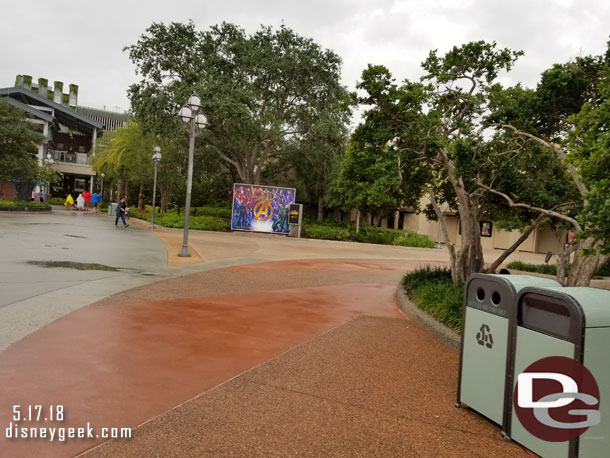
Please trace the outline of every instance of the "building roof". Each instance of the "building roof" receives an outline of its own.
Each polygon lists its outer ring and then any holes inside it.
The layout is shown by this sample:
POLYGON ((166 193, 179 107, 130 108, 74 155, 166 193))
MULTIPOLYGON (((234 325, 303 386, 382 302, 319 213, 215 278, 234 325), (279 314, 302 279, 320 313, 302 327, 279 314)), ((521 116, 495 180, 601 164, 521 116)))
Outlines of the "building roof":
POLYGON ((67 106, 57 103, 27 89, 22 87, 0 88, 0 97, 6 97, 18 101, 25 105, 37 105, 48 106, 54 110, 54 117, 58 123, 83 134, 88 135, 92 135, 97 128, 97 137, 101 136, 104 125, 90 118, 71 109, 67 106))
POLYGON ((27 112, 31 114, 35 117, 51 123, 53 123, 54 119, 52 115, 47 112, 37 109, 29 105, 23 103, 17 100, 10 97, 5 97, 6 101, 11 105, 22 110, 27 112))

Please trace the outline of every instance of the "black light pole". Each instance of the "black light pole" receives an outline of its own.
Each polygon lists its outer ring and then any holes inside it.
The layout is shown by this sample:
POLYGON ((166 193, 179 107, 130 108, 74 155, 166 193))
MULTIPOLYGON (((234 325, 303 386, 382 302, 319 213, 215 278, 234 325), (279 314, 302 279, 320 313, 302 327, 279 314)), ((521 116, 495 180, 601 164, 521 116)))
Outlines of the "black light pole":
POLYGON ((156 194, 157 174, 157 170, 158 164, 161 159, 161 148, 158 146, 154 146, 154 153, 152 158, 154 165, 154 181, 153 192, 152 213, 150 229, 154 229, 155 227, 154 222, 156 202, 156 194))
POLYGON ((205 116, 201 111, 201 100, 197 94, 193 93, 189 99, 186 105, 182 107, 178 115, 185 127, 189 132, 190 138, 186 196, 185 217, 182 249, 178 254, 179 257, 192 257, 188 250, 188 235, 192 182, 193 162, 195 137, 200 134, 207 124, 207 120, 205 116))

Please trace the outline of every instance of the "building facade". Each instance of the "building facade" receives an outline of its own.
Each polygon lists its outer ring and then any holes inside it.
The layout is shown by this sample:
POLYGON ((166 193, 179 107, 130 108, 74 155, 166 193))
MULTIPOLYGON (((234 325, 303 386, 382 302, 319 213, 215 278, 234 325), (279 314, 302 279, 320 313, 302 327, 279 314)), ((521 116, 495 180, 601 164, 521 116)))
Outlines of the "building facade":
POLYGON ((45 194, 60 197, 64 197, 71 192, 74 197, 86 189, 93 193, 96 186, 96 173, 91 164, 94 157, 97 143, 104 140, 103 133, 109 130, 114 130, 128 122, 128 114, 119 110, 109 110, 82 106, 78 106, 78 85, 70 84, 68 93, 63 93, 63 83, 55 81, 52 88, 48 86, 48 80, 39 77, 38 84, 32 83, 32 78, 27 75, 17 75, 15 87, 0 89, 0 98, 4 98, 9 103, 27 113, 38 131, 44 136, 44 141, 38 147, 38 159, 41 164, 47 164, 60 174, 61 179, 50 185, 37 185, 35 191, 45 190, 45 194))

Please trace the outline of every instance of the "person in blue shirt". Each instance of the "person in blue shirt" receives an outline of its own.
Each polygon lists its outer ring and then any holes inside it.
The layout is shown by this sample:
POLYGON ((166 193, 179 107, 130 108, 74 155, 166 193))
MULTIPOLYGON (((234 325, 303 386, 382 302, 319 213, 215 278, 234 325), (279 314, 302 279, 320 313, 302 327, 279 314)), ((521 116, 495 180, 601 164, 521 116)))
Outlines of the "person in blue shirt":
POLYGON ((126 198, 122 197, 119 202, 117 208, 116 212, 115 227, 116 225, 117 227, 119 218, 121 218, 125 228, 129 226, 129 224, 127 224, 125 220, 126 208, 126 198))
POLYGON ((98 205, 102 200, 102 195, 98 193, 95 193, 91 195, 91 202, 93 207, 93 211, 94 213, 98 213, 98 205))

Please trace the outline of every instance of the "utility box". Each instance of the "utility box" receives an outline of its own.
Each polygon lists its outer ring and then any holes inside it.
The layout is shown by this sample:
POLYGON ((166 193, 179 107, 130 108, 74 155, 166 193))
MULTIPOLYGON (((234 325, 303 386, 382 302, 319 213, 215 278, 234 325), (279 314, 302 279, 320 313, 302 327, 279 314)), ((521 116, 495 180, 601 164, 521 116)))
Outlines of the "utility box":
MULTIPOLYGON (((527 287, 520 291, 516 304, 516 337, 513 343, 513 359, 511 366, 510 415, 508 433, 510 438, 543 457, 555 458, 576 457, 596 458, 610 455, 610 344, 610 291, 588 287, 543 289, 534 287, 527 287), (522 424, 514 409, 514 391, 520 374, 543 357, 560 356, 573 359, 584 365, 592 374, 599 389, 599 407, 601 422, 589 428, 579 437, 561 442, 540 439, 529 432, 522 424)), ((559 418, 564 423, 582 422, 585 418, 573 410, 569 418, 559 418)), ((539 400, 535 386, 532 385, 533 401, 539 400)), ((556 383, 552 388, 562 394, 562 384, 556 383)), ((552 409, 548 407, 548 415, 553 417, 552 409)), ((576 380, 581 389, 584 382, 576 380)), ((538 391, 540 397, 546 393, 538 391)))
POLYGON ((114 203, 110 203, 108 207, 108 215, 113 216, 115 216, 118 205, 119 204, 112 202, 114 203))
POLYGON ((456 406, 460 407, 462 403, 501 426, 504 432, 509 413, 507 382, 511 348, 511 342, 514 332, 514 315, 515 302, 518 292, 526 286, 559 287, 559 283, 553 279, 524 275, 473 274, 466 282, 463 302, 462 331, 459 374, 456 406))

